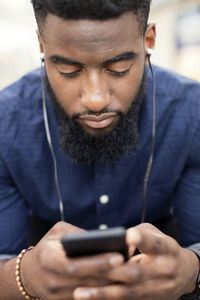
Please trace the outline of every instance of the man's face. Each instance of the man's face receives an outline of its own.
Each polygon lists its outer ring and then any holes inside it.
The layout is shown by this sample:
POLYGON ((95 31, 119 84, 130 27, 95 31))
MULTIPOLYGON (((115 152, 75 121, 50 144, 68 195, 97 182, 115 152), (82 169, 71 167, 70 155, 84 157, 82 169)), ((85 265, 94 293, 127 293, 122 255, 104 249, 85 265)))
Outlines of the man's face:
POLYGON ((45 64, 50 87, 56 100, 63 109, 69 119, 75 120, 87 135, 94 137, 103 137, 113 130, 119 122, 122 116, 126 115, 134 101, 137 97, 140 90, 144 74, 145 58, 145 40, 140 30, 138 20, 134 14, 131 13, 123 15, 119 18, 106 21, 80 20, 65 20, 49 14, 46 20, 43 35, 43 39, 40 39, 40 50, 45 52, 45 64))

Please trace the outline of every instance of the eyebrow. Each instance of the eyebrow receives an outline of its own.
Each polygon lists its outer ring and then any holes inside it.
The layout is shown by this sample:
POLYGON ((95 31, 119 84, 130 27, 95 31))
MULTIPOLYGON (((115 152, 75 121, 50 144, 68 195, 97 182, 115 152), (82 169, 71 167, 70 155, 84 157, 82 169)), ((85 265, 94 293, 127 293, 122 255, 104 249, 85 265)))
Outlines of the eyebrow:
POLYGON ((50 61, 55 64, 59 64, 74 65, 80 67, 84 66, 83 65, 83 64, 79 62, 66 57, 63 57, 59 55, 53 55, 50 57, 50 61))
MULTIPOLYGON (((129 51, 118 55, 103 62, 102 65, 108 65, 117 62, 127 60, 131 60, 135 58, 138 54, 134 53, 136 52, 129 51)), ((63 57, 59 55, 54 55, 50 56, 50 61, 55 64, 61 64, 72 65, 80 67, 83 67, 84 65, 83 63, 76 61, 66 57, 63 57)))
POLYGON ((103 61, 103 65, 106 65, 121 61, 126 60, 130 60, 134 59, 137 55, 135 52, 129 51, 130 52, 126 52, 118 55, 105 61, 104 63, 103 61))

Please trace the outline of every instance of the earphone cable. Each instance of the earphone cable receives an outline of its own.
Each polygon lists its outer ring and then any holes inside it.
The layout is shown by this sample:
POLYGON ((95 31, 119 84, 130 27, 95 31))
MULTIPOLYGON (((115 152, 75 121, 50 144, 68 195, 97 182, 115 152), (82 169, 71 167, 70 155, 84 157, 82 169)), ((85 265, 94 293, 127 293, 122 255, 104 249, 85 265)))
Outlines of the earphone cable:
POLYGON ((155 141, 156 133, 156 86, 155 77, 152 65, 150 59, 150 55, 147 55, 148 59, 149 65, 151 72, 153 80, 153 112, 152 131, 152 135, 151 150, 145 173, 144 177, 143 188, 142 208, 142 212, 141 223, 145 223, 146 213, 147 207, 146 209, 147 188, 149 180, 153 162, 154 156, 155 141))
POLYGON ((55 155, 51 138, 48 120, 46 102, 45 91, 44 87, 45 87, 44 79, 42 71, 43 63, 45 61, 42 61, 41 66, 41 71, 42 89, 42 93, 43 111, 43 115, 45 128, 46 134, 47 139, 48 143, 51 153, 53 161, 54 169, 54 176, 57 193, 59 201, 59 206, 60 216, 62 221, 65 221, 64 214, 64 208, 63 201, 62 197, 58 180, 57 168, 57 164, 55 155))

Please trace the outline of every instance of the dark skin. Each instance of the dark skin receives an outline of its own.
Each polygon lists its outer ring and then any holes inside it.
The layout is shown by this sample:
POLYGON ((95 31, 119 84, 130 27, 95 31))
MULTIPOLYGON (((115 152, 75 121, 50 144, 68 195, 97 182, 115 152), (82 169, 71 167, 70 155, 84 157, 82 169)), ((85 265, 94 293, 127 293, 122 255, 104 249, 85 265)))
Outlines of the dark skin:
MULTIPOLYGON (((60 103, 70 117, 74 114, 80 114, 87 117, 88 111, 92 111, 94 116, 101 115, 101 110, 106 109, 110 112, 119 111, 126 113, 130 107, 131 103, 136 95, 140 85, 144 71, 146 46, 146 42, 151 49, 154 45, 155 33, 155 26, 150 26, 145 39, 139 29, 139 25, 134 15, 130 14, 126 14, 119 19, 110 20, 105 22, 84 20, 78 21, 64 21, 54 16, 49 15, 44 28, 43 37, 39 38, 41 52, 45 52, 45 62, 49 80, 52 87, 60 103), (56 23, 56 27, 51 25, 56 23)), ((79 118, 78 121, 87 132, 93 135, 103 134, 112 129, 120 117, 116 113, 108 126, 101 128, 96 124, 98 128, 94 128, 86 124, 83 119, 79 118)))
MULTIPOLYGON (((29 294, 43 299, 70 300, 96 299, 117 300, 174 300, 185 294, 194 290, 199 269, 199 263, 195 254, 189 250, 183 248, 173 239, 165 235, 150 224, 142 224, 127 230, 126 241, 132 255, 136 246, 142 254, 132 257, 125 263, 122 256, 116 253, 103 254, 83 258, 71 259, 66 256, 60 242, 62 235, 83 230, 63 222, 55 225, 39 243, 35 248, 24 256, 21 267, 23 285, 29 294)), ((155 25, 149 25, 145 35, 141 34, 136 16, 132 14, 125 14, 119 18, 103 22, 83 20, 77 21, 67 21, 48 14, 42 37, 39 36, 40 50, 45 53, 45 61, 48 77, 56 96, 68 115, 79 114, 87 119, 77 119, 87 132, 93 135, 103 134, 112 129, 119 119, 119 115, 112 112, 116 111, 127 112, 141 83, 148 48, 153 48, 155 41, 155 25), (88 111, 92 112, 92 120, 88 120, 88 111), (102 113, 102 109, 108 109, 108 113, 102 113)), ((20 295, 15 282, 15 259, 0 265, 0 299, 25 299, 20 295)))

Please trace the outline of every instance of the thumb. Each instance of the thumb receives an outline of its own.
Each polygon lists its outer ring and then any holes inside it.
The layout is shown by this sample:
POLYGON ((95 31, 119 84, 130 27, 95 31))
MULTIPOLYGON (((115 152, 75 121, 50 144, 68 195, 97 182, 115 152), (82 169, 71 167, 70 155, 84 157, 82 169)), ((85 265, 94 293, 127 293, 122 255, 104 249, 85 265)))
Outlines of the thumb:
POLYGON ((143 223, 135 227, 133 227, 127 230, 126 239, 126 241, 129 247, 134 246, 139 249, 140 252, 146 254, 163 254, 173 250, 176 246, 176 241, 166 235, 152 225, 147 223, 143 223))

